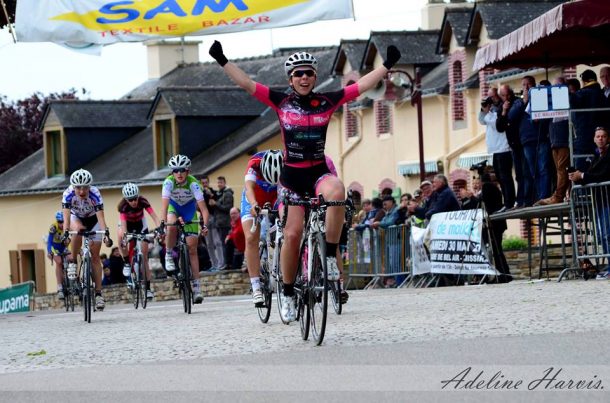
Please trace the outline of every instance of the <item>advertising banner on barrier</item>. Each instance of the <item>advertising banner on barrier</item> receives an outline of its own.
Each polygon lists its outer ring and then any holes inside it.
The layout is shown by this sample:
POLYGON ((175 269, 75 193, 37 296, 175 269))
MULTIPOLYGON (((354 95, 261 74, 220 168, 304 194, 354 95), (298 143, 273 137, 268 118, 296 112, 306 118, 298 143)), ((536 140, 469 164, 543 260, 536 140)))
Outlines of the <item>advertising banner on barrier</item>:
POLYGON ((51 42, 72 44, 76 47, 97 44, 105 45, 118 42, 131 42, 192 35, 196 36, 291 26, 323 20, 353 18, 352 0, 145 0, 18 0, 16 14, 16 28, 18 40, 32 42, 51 42))
POLYGON ((495 275, 496 271, 490 264, 482 244, 482 230, 483 210, 477 209, 434 214, 431 219, 428 227, 430 243, 431 272, 441 274, 459 274, 463 275, 474 274, 485 275, 483 274, 495 275))
POLYGON ((429 257, 429 252, 427 247, 425 244, 425 238, 428 231, 424 229, 413 226, 411 228, 411 236, 410 240, 411 244, 412 260, 412 272, 413 276, 429 273, 431 272, 431 263, 429 257))
POLYGON ((0 314, 6 314, 16 312, 28 312, 30 309, 30 304, 32 300, 31 296, 32 294, 32 282, 26 282, 28 283, 23 283, 4 289, 0 289, 0 314))

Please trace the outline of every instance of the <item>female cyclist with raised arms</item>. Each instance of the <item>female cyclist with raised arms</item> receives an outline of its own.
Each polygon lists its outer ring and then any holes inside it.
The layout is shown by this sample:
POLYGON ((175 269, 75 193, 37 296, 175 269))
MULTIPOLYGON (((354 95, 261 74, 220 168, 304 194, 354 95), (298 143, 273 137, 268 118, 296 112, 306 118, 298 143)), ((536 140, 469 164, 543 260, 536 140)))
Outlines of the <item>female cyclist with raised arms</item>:
MULTIPOLYGON (((400 53, 395 46, 388 46, 386 60, 382 65, 361 78, 355 83, 335 92, 317 93, 313 92, 316 82, 318 61, 308 52, 298 52, 292 55, 285 61, 284 68, 292 92, 288 94, 272 90, 266 86, 256 82, 235 64, 228 61, 219 42, 215 41, 208 52, 223 68, 226 74, 237 84, 259 100, 275 110, 279 118, 284 146, 284 164, 280 177, 280 184, 283 189, 280 194, 280 198, 300 198, 307 194, 312 197, 321 193, 326 201, 345 200, 345 187, 338 177, 330 175, 324 156, 326 133, 332 114, 343 104, 352 100, 373 87, 386 76, 389 70, 400 58, 400 53)), ((290 205, 284 235, 284 242, 280 259, 285 295, 282 315, 286 321, 296 320, 294 285, 298 260, 299 247, 304 225, 304 210, 290 205)), ((326 255, 329 280, 336 280, 340 277, 336 259, 337 245, 339 241, 344 217, 344 207, 335 206, 328 208, 326 216, 326 255)))
MULTIPOLYGON (((120 216, 120 222, 118 230, 118 240, 120 240, 120 251, 124 261, 123 274, 126 278, 130 278, 131 271, 129 259, 128 244, 123 240, 126 233, 149 233, 149 230, 144 212, 145 210, 154 221, 156 227, 159 227, 160 223, 158 218, 152 207, 146 198, 139 195, 139 189, 137 185, 133 183, 126 183, 122 189, 123 199, 121 199, 117 208, 120 216)), ((151 273, 148 260, 148 241, 142 242, 142 252, 146 276, 147 288, 147 298, 152 299, 154 294, 150 287, 151 273)))
MULTIPOLYGON (((97 187, 91 185, 93 176, 87 170, 79 169, 70 175, 70 186, 63 192, 62 203, 64 222, 64 241, 68 239, 68 231, 79 231, 83 230, 92 231, 106 231, 105 242, 108 247, 112 246, 104 215, 102 197, 97 187)), ((102 295, 102 263, 100 258, 101 240, 100 234, 89 237, 91 241, 90 246, 93 279, 95 283, 95 297, 96 309, 102 311, 105 306, 105 301, 102 295)), ((72 260, 78 255, 82 242, 82 236, 76 234, 72 241, 72 260)), ((73 261, 68 268, 68 278, 76 279, 77 264, 73 261)))
MULTIPOLYGON (((173 172, 163 181, 162 194, 162 208, 161 213, 163 221, 173 225, 179 218, 185 222, 198 221, 197 206, 202 213, 204 226, 200 229, 199 223, 192 223, 185 226, 192 273, 192 285, 195 305, 203 302, 200 286, 199 264, 197 252, 198 237, 200 232, 204 235, 208 232, 207 226, 209 215, 202 190, 197 179, 190 175, 191 160, 187 157, 179 154, 170 158, 168 166, 173 172)), ((168 226, 166 235, 166 270, 171 273, 175 271, 176 267, 171 253, 177 241, 177 230, 175 226, 168 226)))

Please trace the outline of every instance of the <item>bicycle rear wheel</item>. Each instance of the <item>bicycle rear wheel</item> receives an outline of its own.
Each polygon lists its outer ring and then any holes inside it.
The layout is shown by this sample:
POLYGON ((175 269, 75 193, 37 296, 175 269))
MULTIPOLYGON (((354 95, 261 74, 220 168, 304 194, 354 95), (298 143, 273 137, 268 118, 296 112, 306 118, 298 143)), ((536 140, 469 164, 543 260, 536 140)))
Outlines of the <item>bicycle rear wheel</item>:
POLYGON ((66 312, 69 311, 70 305, 70 300, 69 296, 71 295, 70 282, 67 276, 66 268, 64 267, 63 273, 64 275, 62 283, 62 288, 64 295, 64 303, 66 311, 66 312))
POLYGON ((311 322, 310 312, 308 308, 307 300, 307 296, 309 292, 308 288, 303 286, 300 291, 295 291, 296 295, 296 301, 297 315, 299 322, 300 326, 301 336, 303 340, 308 340, 309 335, 310 331, 310 320, 311 322))
POLYGON ((190 281, 190 260, 188 252, 186 245, 182 245, 180 255, 180 274, 182 278, 181 281, 181 288, 183 303, 184 312, 191 315, 191 310, 193 299, 190 281))
POLYGON ((324 240, 321 234, 317 234, 314 241, 313 250, 309 252, 312 253, 312 264, 309 283, 309 291, 308 306, 311 318, 311 329, 312 335, 317 345, 321 344, 324 338, 326 325, 328 301, 327 269, 325 255, 325 245, 324 240))
MULTIPOLYGON (((283 300, 283 277, 279 265, 279 261, 274 263, 277 267, 277 274, 275 278, 276 302, 277 304, 279 316, 283 324, 287 325, 290 323, 285 321, 284 320, 281 313, 282 304, 283 300)), ((278 260, 281 253, 282 240, 275 246, 278 250, 277 254, 278 260)))
POLYGON ((330 292, 331 290, 331 296, 330 296, 334 310, 337 315, 341 315, 342 311, 341 290, 341 285, 339 281, 328 281, 330 292))
POLYGON ((272 288, 271 281, 271 277, 269 269, 268 259, 261 254, 260 275, 260 284, 264 302, 264 306, 260 307, 257 307, 258 314, 260 319, 262 323, 267 323, 269 319, 271 311, 272 300, 271 289, 272 288))

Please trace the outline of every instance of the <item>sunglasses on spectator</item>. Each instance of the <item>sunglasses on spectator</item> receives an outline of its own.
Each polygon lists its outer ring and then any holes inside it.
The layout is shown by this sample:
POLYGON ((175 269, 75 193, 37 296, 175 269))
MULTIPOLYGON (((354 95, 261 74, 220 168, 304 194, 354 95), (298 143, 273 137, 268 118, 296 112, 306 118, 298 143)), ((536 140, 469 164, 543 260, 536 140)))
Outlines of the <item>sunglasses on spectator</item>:
POLYGON ((304 76, 305 75, 309 77, 314 77, 316 74, 317 73, 313 70, 309 69, 307 70, 297 70, 292 73, 291 76, 294 77, 300 78, 304 76))
POLYGON ((172 173, 183 173, 187 171, 187 169, 185 168, 177 168, 172 170, 172 173))
POLYGON ((132 202, 137 200, 138 198, 138 196, 134 197, 125 199, 129 202, 132 202))

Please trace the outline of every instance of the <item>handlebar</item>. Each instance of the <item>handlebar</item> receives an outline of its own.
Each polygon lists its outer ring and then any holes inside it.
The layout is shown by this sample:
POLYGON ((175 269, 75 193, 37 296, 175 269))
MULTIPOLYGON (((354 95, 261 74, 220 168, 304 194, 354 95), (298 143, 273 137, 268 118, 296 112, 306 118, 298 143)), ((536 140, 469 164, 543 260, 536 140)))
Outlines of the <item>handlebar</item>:
POLYGON ((68 231, 68 234, 71 235, 78 235, 87 237, 95 235, 107 235, 107 231, 99 231, 101 230, 93 231, 89 231, 81 230, 79 231, 68 231))
POLYGON ((152 240, 157 236, 153 233, 145 233, 147 234, 139 233, 126 233, 124 238, 128 241, 133 239, 138 240, 144 241, 145 240, 152 240))

